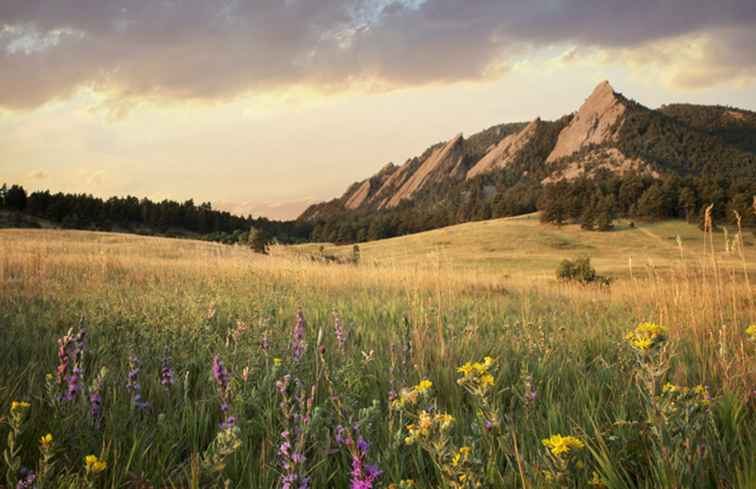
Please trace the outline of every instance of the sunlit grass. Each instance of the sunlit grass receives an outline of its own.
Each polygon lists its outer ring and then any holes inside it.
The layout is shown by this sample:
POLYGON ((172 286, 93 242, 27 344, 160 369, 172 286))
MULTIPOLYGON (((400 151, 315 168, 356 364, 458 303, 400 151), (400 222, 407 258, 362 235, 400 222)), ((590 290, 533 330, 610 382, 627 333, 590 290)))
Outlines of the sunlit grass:
MULTIPOLYGON (((99 233, 7 230, 0 232, 0 413, 9 413, 11 399, 31 402, 19 440, 22 465, 37 470, 39 437, 53 433, 56 459, 47 487, 77 487, 88 482, 100 487, 208 487, 229 480, 231 487, 276 487, 283 469, 277 452, 291 421, 283 415, 276 383, 291 375, 286 395, 312 397, 314 410, 303 441, 306 459, 301 468, 313 487, 348 487, 355 446, 335 442, 335 428, 356 423, 370 447, 362 463, 376 465, 383 471, 374 488, 412 479, 418 488, 450 487, 455 476, 474 473, 485 487, 539 487, 562 483, 584 488, 592 478, 608 487, 682 487, 673 469, 692 460, 677 444, 662 445, 647 432, 648 404, 634 379, 639 369, 635 351, 623 338, 639 322, 650 321, 667 326, 669 350, 662 381, 682 386, 707 385, 713 399, 703 430, 707 446, 697 463, 696 487, 750 487, 754 486, 754 345, 745 331, 756 319, 749 249, 725 254, 718 235, 714 253, 704 253, 703 234, 680 223, 643 227, 660 239, 631 229, 605 235, 550 228, 525 219, 522 229, 504 236, 499 258, 464 249, 451 228, 449 252, 428 258, 435 245, 378 243, 364 245, 359 266, 322 264, 277 248, 269 258, 239 248, 196 242, 99 233), (48 396, 45 378, 57 365, 56 340, 81 324, 88 333, 82 388, 86 394, 103 366, 108 369, 102 389, 103 418, 99 427, 93 422, 87 397, 61 403, 48 396), (229 455, 220 474, 206 466, 223 414, 212 366, 216 354, 230 372, 231 412, 237 419, 239 448, 229 455), (553 248, 551 239, 587 246, 599 271, 620 277, 609 289, 556 283, 552 275, 559 258, 574 256, 575 248, 553 248), (442 433, 448 449, 437 453, 404 442, 413 413, 432 408, 453 416, 455 423, 442 433), (494 383, 481 397, 459 385, 457 366, 495 358, 494 383), (390 394, 419 384, 425 378, 433 384, 416 410, 401 413, 390 410, 390 394), (143 412, 135 409, 126 386, 130 354, 139 356, 141 393, 150 406, 143 412), (586 446, 556 459, 542 441, 558 434, 578 437, 586 446), (306 353, 298 363, 290 354, 290 335, 298 309, 304 313, 306 353), (534 266, 497 267, 527 253, 511 240, 522 233, 547 255, 528 255, 534 266), (104 471, 85 480, 84 457, 93 453, 108 463, 104 471), (166 357, 175 372, 175 385, 167 389, 159 380, 166 357), (340 317, 348 337, 342 353, 334 331, 334 311, 340 317), (481 429, 480 412, 496 413, 497 429, 481 429), (469 445, 470 459, 452 467, 453 456, 469 445), (682 260, 676 241, 664 238, 685 229, 682 260), (622 253, 633 248, 633 274, 622 253), (636 243, 647 242, 648 257, 636 243)), ((477 236, 490 247, 503 228, 497 220, 477 236)))

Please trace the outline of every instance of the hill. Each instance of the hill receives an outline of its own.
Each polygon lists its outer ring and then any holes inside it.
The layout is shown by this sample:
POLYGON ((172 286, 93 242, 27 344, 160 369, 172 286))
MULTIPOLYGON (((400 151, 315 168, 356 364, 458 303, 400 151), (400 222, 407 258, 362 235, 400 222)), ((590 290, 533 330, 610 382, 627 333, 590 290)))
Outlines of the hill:
POLYGON ((715 204, 715 218, 726 218, 749 207, 756 188, 756 114, 745 110, 716 106, 670 105, 654 110, 624 96, 605 81, 599 84, 576 112, 554 121, 533 120, 528 123, 503 124, 466 138, 461 134, 430 147, 421 155, 410 159, 400 166, 388 164, 372 177, 352 185, 341 197, 309 207, 298 219, 315 224, 313 239, 339 242, 362 241, 423 231, 469 221, 517 215, 543 209, 548 187, 560 183, 583 186, 580 180, 590 179, 594 197, 581 195, 580 213, 566 212, 576 222, 580 222, 583 208, 598 208, 600 201, 609 222, 614 217, 698 217, 709 204, 715 204), (666 185, 665 206, 655 200, 653 209, 639 210, 636 205, 647 190, 652 192, 644 202, 654 201, 658 185, 666 185), (623 185, 637 188, 639 193, 623 203, 617 189, 623 185))
MULTIPOLYGON (((703 257, 705 235, 696 226, 675 220, 650 223, 634 223, 632 228, 628 222, 619 222, 615 231, 607 233, 585 233, 576 225, 554 226, 541 224, 537 213, 517 217, 467 223, 401 237, 368 242, 360 244, 361 264, 383 267, 423 267, 434 268, 440 266, 463 269, 494 270, 507 274, 530 278, 553 278, 555 269, 562 259, 589 256, 598 270, 619 277, 629 275, 631 265, 637 274, 646 275, 650 268, 667 269, 680 262, 680 249, 676 237, 681 239, 686 260, 696 261, 703 257)), ((347 257, 352 253, 352 245, 309 244, 278 248, 275 253, 318 256, 321 252, 331 255, 347 257)), ((718 253, 723 262, 739 266, 741 262, 736 253, 725 253, 724 234, 719 237, 718 253)), ((744 252, 751 263, 756 256, 756 241, 750 237, 744 240, 744 252)), ((735 231, 731 229, 728 236, 731 240, 735 231)))

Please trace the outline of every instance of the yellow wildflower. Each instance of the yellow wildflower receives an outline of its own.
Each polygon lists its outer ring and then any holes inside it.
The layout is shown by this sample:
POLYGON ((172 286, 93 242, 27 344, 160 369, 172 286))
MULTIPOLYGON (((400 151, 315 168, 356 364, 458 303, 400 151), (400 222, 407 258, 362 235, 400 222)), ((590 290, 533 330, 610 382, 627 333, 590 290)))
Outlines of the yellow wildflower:
POLYGON ((746 335, 748 335, 751 340, 756 341, 756 324, 751 324, 751 325, 747 327, 745 331, 746 335))
POLYGON ((653 339, 646 337, 642 337, 638 338, 634 338, 631 343, 634 347, 640 350, 646 350, 650 349, 653 344, 653 339))
POLYGON ((14 413, 25 410, 31 407, 31 404, 27 402, 23 401, 12 401, 11 404, 11 412, 14 413))
POLYGON ((494 377, 490 374, 486 374, 482 376, 481 377, 481 384, 485 386, 492 386, 494 383, 494 377))
POLYGON ((281 358, 275 357, 277 358, 273 358, 273 362, 274 366, 279 366, 283 363, 282 362, 281 358))
POLYGON ((419 416, 419 429, 421 433, 426 433, 431 428, 433 424, 433 420, 431 416, 427 411, 423 410, 419 416))
POLYGON ((107 464, 104 460, 100 459, 95 455, 88 455, 84 457, 84 463, 85 471, 89 474, 95 474, 99 473, 103 471, 107 468, 107 464))
POLYGON ((462 456, 458 451, 453 457, 451 463, 452 466, 455 467, 458 465, 462 457, 462 456))
POLYGON ((473 372, 474 368, 472 362, 468 362, 463 365, 459 367, 458 367, 457 371, 465 376, 469 375, 473 372))
POLYGON ((432 386, 432 382, 426 379, 424 379, 419 382, 415 388, 416 392, 422 394, 428 391, 432 386))
POLYGON ((637 325, 633 331, 628 332, 625 336, 625 340, 629 342, 634 348, 640 351, 645 351, 649 350, 666 339, 666 328, 663 327, 654 323, 645 322, 637 325))
POLYGON ((471 448, 467 446, 464 446, 460 448, 459 451, 465 458, 468 457, 471 452, 471 448))
POLYGON ((584 444, 581 439, 573 436, 563 436, 559 434, 555 434, 548 438, 542 440, 543 445, 549 449, 554 456, 559 456, 568 453, 573 449, 580 449, 584 447, 584 444))
POLYGON ((52 446, 53 442, 53 436, 50 432, 39 439, 39 444, 44 448, 49 448, 52 446))
POLYGON ((454 417, 446 413, 442 413, 444 414, 440 414, 436 415, 436 419, 439 423, 442 429, 448 429, 452 425, 454 421, 454 417))

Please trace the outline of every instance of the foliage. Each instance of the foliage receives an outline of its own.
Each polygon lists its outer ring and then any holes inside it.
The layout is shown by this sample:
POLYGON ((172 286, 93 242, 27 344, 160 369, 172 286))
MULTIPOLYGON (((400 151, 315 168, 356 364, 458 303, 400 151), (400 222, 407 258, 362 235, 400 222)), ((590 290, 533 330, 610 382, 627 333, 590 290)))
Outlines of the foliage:
POLYGON ((178 237, 183 236, 204 237, 209 240, 231 244, 244 243, 248 229, 259 229, 283 243, 306 241, 310 237, 311 225, 300 221, 275 221, 262 217, 257 218, 237 216, 225 211, 215 210, 209 202, 197 205, 191 199, 181 203, 169 200, 154 202, 146 198, 140 199, 132 196, 103 199, 86 194, 51 193, 47 191, 37 191, 28 196, 22 186, 14 185, 1 193, 0 208, 24 212, 32 216, 50 221, 68 229, 127 231, 143 234, 160 234, 178 237))
POLYGON ((597 274, 595 269, 591 265, 589 257, 582 257, 574 260, 564 259, 560 264, 556 272, 556 276, 558 280, 568 282, 573 281, 583 284, 598 283, 603 285, 607 285, 611 282, 608 278, 597 274))

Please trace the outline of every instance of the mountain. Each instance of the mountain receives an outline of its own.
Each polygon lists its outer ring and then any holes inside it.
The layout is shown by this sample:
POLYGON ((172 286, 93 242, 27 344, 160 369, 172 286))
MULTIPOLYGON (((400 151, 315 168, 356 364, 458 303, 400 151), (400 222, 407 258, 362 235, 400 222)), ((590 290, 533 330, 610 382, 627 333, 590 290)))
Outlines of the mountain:
POLYGON ((410 158, 401 166, 388 164, 372 177, 352 185, 340 198, 311 206, 299 218, 308 221, 327 220, 354 213, 385 211, 408 205, 418 208, 437 209, 451 202, 456 210, 463 206, 471 207, 476 199, 489 202, 510 197, 512 189, 527 187, 532 194, 534 188, 559 182, 600 175, 638 175, 653 179, 669 177, 756 177, 756 113, 729 107, 680 104, 666 105, 654 111, 615 91, 608 81, 599 83, 578 110, 555 121, 546 121, 536 118, 528 123, 501 124, 466 138, 461 134, 430 147, 419 157, 410 158))

